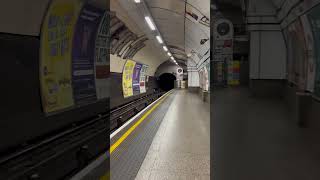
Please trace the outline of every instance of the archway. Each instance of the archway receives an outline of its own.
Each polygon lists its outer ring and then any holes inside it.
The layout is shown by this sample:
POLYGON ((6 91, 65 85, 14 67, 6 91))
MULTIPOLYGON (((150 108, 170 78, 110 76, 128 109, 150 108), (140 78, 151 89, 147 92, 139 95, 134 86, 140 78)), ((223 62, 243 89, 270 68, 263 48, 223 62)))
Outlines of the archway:
POLYGON ((174 88, 176 78, 175 75, 168 73, 163 73, 165 74, 161 74, 159 78, 159 85, 160 89, 165 90, 163 91, 168 91, 174 88))

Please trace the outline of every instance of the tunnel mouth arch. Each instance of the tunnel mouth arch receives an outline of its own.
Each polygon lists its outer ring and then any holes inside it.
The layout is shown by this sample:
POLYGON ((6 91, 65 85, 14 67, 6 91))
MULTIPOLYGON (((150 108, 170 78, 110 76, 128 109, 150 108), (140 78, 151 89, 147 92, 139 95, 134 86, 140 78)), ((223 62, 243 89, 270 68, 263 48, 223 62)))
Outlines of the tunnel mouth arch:
POLYGON ((159 86, 160 89, 165 91, 169 91, 175 87, 176 76, 174 74, 168 73, 164 73, 160 75, 158 80, 159 86))

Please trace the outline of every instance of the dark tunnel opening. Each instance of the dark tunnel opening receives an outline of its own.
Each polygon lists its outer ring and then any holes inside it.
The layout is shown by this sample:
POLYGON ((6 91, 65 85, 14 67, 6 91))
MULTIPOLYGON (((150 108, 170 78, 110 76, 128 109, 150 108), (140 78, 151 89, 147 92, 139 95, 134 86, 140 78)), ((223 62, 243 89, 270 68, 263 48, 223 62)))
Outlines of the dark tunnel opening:
POLYGON ((173 74, 167 73, 163 73, 165 74, 160 75, 159 80, 159 86, 161 90, 168 91, 174 88, 174 86, 176 78, 173 74))

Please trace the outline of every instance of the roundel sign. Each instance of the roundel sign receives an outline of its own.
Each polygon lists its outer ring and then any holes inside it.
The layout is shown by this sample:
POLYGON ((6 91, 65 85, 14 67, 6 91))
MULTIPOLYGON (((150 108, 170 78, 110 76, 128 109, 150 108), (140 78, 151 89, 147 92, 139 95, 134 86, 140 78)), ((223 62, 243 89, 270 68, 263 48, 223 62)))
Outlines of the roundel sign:
POLYGON ((177 74, 183 74, 183 69, 182 68, 178 68, 177 70, 177 74))
POLYGON ((232 39, 233 37, 233 26, 232 22, 226 19, 219 19, 214 23, 214 27, 213 29, 214 33, 214 38, 219 40, 228 39, 232 39))

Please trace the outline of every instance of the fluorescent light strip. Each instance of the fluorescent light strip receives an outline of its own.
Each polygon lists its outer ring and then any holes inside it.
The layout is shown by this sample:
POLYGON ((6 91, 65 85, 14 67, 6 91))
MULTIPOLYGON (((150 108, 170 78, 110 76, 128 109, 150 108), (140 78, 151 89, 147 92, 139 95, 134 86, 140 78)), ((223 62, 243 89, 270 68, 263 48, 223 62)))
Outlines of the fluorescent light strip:
POLYGON ((151 30, 156 30, 155 26, 151 20, 152 19, 148 16, 146 16, 145 19, 151 30))
POLYGON ((156 36, 156 37, 159 43, 162 44, 163 42, 163 41, 159 35, 156 36))
POLYGON ((167 52, 168 56, 172 56, 172 55, 169 51, 168 54, 167 52))
POLYGON ((174 57, 172 57, 170 58, 174 61, 175 60, 174 57))
POLYGON ((134 0, 135 2, 136 3, 140 3, 142 1, 140 0, 134 0))
POLYGON ((167 53, 168 49, 166 46, 163 46, 163 48, 167 53))

